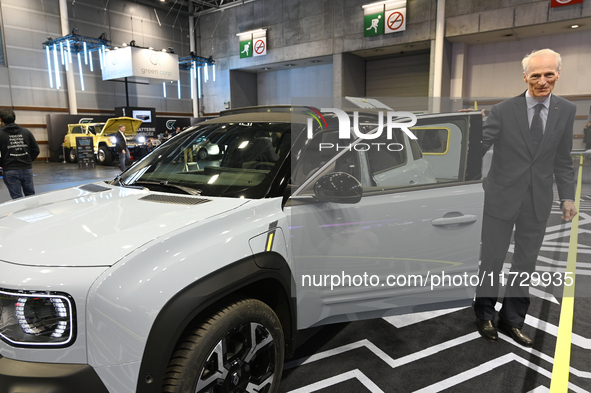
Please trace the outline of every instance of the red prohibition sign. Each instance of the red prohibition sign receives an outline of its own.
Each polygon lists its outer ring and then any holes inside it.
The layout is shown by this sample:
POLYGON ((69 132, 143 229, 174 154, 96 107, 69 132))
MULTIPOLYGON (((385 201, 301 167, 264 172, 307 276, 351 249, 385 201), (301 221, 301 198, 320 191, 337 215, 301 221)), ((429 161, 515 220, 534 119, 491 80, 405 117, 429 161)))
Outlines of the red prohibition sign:
POLYGON ((399 12, 393 12, 388 18, 387 24, 391 31, 392 30, 396 30, 402 26, 404 21, 404 16, 399 12))
POLYGON ((254 49, 257 54, 260 54, 264 52, 265 48, 265 44, 263 40, 257 40, 255 43, 255 47, 254 49))

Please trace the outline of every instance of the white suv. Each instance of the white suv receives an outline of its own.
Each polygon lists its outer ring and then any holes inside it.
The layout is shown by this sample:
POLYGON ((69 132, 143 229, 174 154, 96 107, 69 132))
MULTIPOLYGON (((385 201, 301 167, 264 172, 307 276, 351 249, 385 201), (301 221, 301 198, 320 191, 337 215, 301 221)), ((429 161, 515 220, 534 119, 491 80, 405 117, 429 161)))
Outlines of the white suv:
MULTIPOLYGON (((418 116, 414 140, 399 129, 369 141, 360 137, 346 142, 338 139, 339 120, 328 112, 317 122, 319 111, 308 108, 270 107, 226 111, 221 117, 199 124, 162 145, 112 182, 100 182, 20 199, 0 206, 0 392, 248 392, 277 392, 285 357, 292 353, 300 331, 325 324, 470 304, 474 289, 467 285, 433 285, 433 277, 441 273, 458 276, 477 272, 483 197, 480 175, 480 115, 464 113, 418 116), (397 276, 422 281, 402 286, 397 276), (200 154, 203 144, 218 146, 200 154)), ((359 114, 361 132, 369 135, 378 131, 376 114, 359 114)))

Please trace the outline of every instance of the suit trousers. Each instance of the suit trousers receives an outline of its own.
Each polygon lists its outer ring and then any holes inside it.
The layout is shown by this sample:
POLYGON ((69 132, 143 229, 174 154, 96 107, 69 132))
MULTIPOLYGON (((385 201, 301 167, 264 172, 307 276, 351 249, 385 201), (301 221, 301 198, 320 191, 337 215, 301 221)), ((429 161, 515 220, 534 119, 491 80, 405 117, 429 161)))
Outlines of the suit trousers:
POLYGON ((534 208, 533 193, 530 187, 517 213, 509 220, 503 220, 485 213, 483 218, 481 259, 479 275, 481 280, 476 292, 474 307, 476 317, 482 320, 494 320, 495 314, 495 306, 499 293, 499 286, 505 286, 505 292, 499 317, 504 324, 521 329, 530 303, 529 292, 529 283, 531 275, 535 270, 537 257, 543 241, 547 220, 539 221, 536 216, 534 208), (507 283, 500 282, 500 276, 510 243, 512 233, 515 226, 514 236, 515 246, 511 264, 511 274, 504 274, 507 283))

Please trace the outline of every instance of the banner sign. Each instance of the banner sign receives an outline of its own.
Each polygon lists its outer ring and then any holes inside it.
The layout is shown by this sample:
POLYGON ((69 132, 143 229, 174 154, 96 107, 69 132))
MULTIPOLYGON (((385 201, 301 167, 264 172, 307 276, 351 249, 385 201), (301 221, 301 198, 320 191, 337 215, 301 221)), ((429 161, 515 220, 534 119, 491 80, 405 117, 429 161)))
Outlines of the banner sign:
POLYGON ((583 0, 551 0, 551 8, 559 7, 564 6, 583 3, 583 0))
POLYGON ((119 49, 106 51, 102 73, 102 80, 109 80, 133 76, 132 58, 131 51, 131 47, 128 47, 119 49))
POLYGON ((132 48, 132 54, 133 76, 146 77, 153 79, 157 79, 171 81, 179 80, 180 74, 178 60, 178 55, 159 51, 155 51, 147 49, 132 48))
POLYGON ((135 76, 163 80, 173 81, 179 79, 180 75, 178 61, 178 55, 145 49, 130 47, 127 47, 109 51, 105 53, 105 59, 102 74, 102 80, 108 80, 135 76))

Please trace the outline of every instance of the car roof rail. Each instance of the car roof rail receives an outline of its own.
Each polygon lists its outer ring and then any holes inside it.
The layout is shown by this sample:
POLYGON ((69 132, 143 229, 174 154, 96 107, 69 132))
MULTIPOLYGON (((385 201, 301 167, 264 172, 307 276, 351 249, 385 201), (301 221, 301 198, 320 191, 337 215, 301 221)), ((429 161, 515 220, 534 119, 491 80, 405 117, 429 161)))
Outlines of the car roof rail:
POLYGON ((318 109, 310 106, 284 105, 269 105, 267 106, 257 106, 243 107, 232 109, 225 110, 220 112, 220 116, 235 115, 235 114, 254 113, 256 112, 261 113, 300 113, 304 114, 312 109, 318 111, 318 109))

